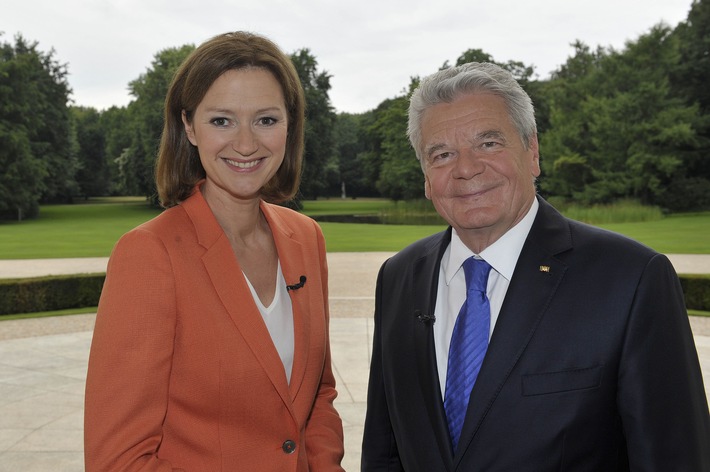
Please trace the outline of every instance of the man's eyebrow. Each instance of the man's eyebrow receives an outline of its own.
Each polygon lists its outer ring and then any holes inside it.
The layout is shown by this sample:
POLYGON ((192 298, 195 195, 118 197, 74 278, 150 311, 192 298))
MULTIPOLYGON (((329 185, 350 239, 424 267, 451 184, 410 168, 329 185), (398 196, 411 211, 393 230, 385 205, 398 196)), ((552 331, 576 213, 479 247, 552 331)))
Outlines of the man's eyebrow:
MULTIPOLYGON (((490 139, 495 139, 503 141, 507 141, 505 134, 501 130, 497 129, 490 129, 481 132, 473 136, 472 143, 475 142, 484 141, 490 139)), ((428 157, 434 153, 439 150, 447 147, 447 145, 443 143, 436 143, 426 147, 424 150, 424 155, 428 157)))
POLYGON ((441 143, 437 143, 429 146, 425 149, 425 156, 429 157, 432 154, 437 151, 446 147, 445 144, 441 143))
POLYGON ((505 135, 502 131, 495 129, 489 129, 491 130, 486 130, 480 133, 475 136, 475 140, 479 141, 489 139, 497 139, 505 141, 506 139, 505 135))

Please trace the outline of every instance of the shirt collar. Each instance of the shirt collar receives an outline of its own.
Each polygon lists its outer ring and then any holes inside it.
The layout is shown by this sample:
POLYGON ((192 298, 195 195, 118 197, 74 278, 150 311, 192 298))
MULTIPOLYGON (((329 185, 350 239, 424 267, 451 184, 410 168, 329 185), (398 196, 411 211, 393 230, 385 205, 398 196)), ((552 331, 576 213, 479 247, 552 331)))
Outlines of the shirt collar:
POLYGON ((485 249, 478 255, 472 252, 461 240, 455 229, 452 229, 451 241, 447 253, 442 262, 446 284, 449 285, 451 281, 462 265, 464 261, 473 255, 482 258, 487 262, 503 277, 510 281, 520 253, 537 213, 539 205, 536 197, 524 218, 490 246, 485 249))

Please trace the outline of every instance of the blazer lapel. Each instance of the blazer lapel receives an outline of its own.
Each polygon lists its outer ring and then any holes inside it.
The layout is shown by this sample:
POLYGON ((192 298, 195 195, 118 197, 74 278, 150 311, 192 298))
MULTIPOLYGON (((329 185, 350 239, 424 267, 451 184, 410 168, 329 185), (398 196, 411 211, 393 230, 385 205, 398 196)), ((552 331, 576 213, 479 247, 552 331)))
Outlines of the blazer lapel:
POLYGON ((201 194, 198 183, 195 193, 182 204, 195 226, 199 242, 207 250, 202 257, 203 264, 222 303, 237 330, 241 333, 243 339, 252 351, 287 407, 295 417, 290 394, 282 362, 276 350, 262 316, 254 301, 250 290, 229 242, 201 194))
MULTIPOLYGON (((315 322, 309 314, 322 312, 323 307, 309 307, 309 302, 316 303, 316 294, 320 288, 315 278, 310 276, 311 284, 306 283, 301 289, 289 291, 292 304, 294 329, 294 357, 289 387, 291 400, 295 399, 303 381, 308 363, 308 356, 311 339, 312 327, 311 323, 315 322)), ((269 204, 262 203, 261 208, 267 219, 273 234, 284 278, 287 285, 297 284, 302 276, 308 276, 306 268, 313 267, 313 263, 308 264, 304 257, 301 243, 294 237, 295 233, 282 218, 270 209, 269 204)))
POLYGON ((549 304, 564 276, 567 267, 554 256, 572 247, 565 219, 540 198, 540 208, 520 255, 500 313, 480 372, 469 401, 469 405, 455 461, 460 460, 494 402, 499 392, 522 355, 544 315, 549 304))
POLYGON ((291 409, 291 400, 283 365, 259 310, 254 302, 253 297, 226 236, 222 236, 215 245, 211 247, 203 257, 203 262, 217 293, 236 328, 242 335, 243 339, 250 348, 286 405, 291 409))
POLYGON ((416 298, 414 304, 416 308, 412 320, 416 362, 421 380, 420 384, 427 411, 441 454, 449 467, 453 462, 453 457, 451 443, 442 399, 437 366, 433 332, 434 315, 441 259, 450 241, 452 228, 448 228, 439 240, 435 240, 424 256, 413 264, 413 277, 414 283, 412 296, 416 298))

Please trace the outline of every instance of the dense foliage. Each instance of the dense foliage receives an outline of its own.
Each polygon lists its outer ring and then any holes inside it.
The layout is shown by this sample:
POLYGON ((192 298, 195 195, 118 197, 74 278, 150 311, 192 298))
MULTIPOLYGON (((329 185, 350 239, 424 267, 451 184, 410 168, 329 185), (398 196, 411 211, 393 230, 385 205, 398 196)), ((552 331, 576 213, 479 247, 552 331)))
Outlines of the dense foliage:
POLYGON ((65 201, 77 192, 76 175, 79 165, 72 138, 72 123, 67 105, 70 91, 66 78, 67 68, 54 59, 54 52, 44 53, 37 50, 37 45, 18 35, 14 45, 0 43, 0 169, 0 213, 4 218, 20 219, 37 214, 39 202, 65 201))
MULTIPOLYGON (((548 78, 538 79, 534 66, 517 61, 500 62, 476 47, 463 52, 454 62, 492 61, 511 71, 533 98, 537 116, 543 173, 539 183, 541 194, 588 205, 631 199, 675 212, 710 208, 710 76, 710 0, 694 0, 686 20, 673 27, 660 23, 619 50, 573 42, 571 57, 548 78)), ((173 72, 194 46, 188 45, 158 52, 147 71, 128 85, 134 99, 129 105, 100 111, 71 105, 66 66, 55 61, 54 52, 44 53, 18 35, 14 44, 0 43, 0 207, 0 218, 22 218, 36 215, 39 204, 95 195, 141 195, 154 198, 153 168, 162 125, 163 100, 173 72)), ((335 113, 328 96, 331 76, 318 68, 318 61, 306 47, 291 55, 304 87, 307 103, 306 152, 300 198, 384 196, 399 201, 423 197, 423 175, 405 134, 408 97, 419 78, 413 76, 400 95, 385 100, 374 109, 361 114, 335 113)))

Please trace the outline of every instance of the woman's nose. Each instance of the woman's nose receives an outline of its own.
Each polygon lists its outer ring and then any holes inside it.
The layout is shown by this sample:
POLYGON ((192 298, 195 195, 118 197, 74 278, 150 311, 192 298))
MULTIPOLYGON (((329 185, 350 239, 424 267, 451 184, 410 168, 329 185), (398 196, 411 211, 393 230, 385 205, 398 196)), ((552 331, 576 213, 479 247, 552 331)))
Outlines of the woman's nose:
POLYGON ((248 127, 241 127, 236 130, 234 138, 232 140, 231 145, 233 150, 243 156, 249 156, 255 153, 258 149, 259 145, 254 132, 248 127))

